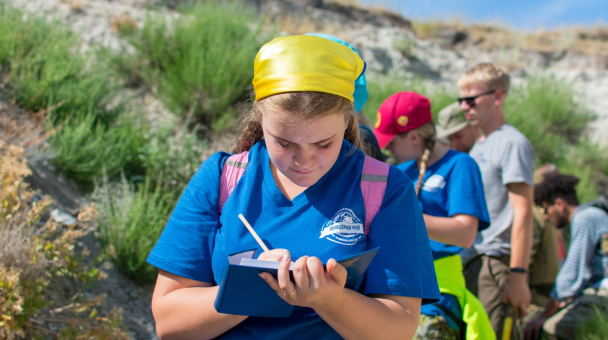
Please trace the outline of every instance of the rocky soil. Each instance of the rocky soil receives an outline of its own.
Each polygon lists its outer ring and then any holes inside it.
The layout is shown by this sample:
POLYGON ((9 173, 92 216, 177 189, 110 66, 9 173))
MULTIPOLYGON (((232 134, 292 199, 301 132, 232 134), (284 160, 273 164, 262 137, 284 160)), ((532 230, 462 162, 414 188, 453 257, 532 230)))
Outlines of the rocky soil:
MULTIPOLYGON (((512 62, 515 58, 519 67, 514 68, 512 73, 517 80, 536 72, 552 72, 573 82, 581 97, 598 116, 588 135, 604 145, 608 145, 608 85, 608 59, 604 56, 583 55, 566 51, 555 54, 530 51, 476 48, 475 42, 467 42, 461 31, 447 30, 440 40, 430 41, 417 38, 409 20, 393 14, 379 11, 370 11, 321 0, 293 1, 259 0, 249 0, 262 13, 275 18, 291 13, 300 18, 305 17, 315 24, 314 29, 336 35, 352 43, 359 51, 368 64, 368 72, 382 74, 417 74, 428 78, 430 83, 441 86, 454 86, 457 77, 467 68, 481 61, 512 62)), ((172 10, 180 0, 3 0, 6 4, 24 8, 27 15, 42 15, 62 21, 82 37, 81 49, 86 50, 97 44, 120 50, 120 37, 116 31, 116 21, 128 17, 141 23, 151 5, 166 5, 163 10, 168 15, 176 15, 172 10)), ((152 287, 141 287, 120 276, 110 263, 105 263, 103 269, 110 275, 91 290, 90 295, 107 294, 107 305, 121 307, 124 311, 125 324, 136 339, 155 339, 154 323, 150 310, 152 287)), ((79 205, 86 200, 73 185, 42 163, 35 163, 32 185, 54 196, 57 202, 56 208, 68 214, 75 214, 79 205)), ((153 122, 172 117, 150 93, 144 93, 138 98, 153 122)), ((227 148, 230 138, 210 142, 208 153, 227 148)), ((10 107, 5 95, 0 95, 0 110, 10 107)), ((87 241, 90 248, 99 247, 92 238, 87 241)))

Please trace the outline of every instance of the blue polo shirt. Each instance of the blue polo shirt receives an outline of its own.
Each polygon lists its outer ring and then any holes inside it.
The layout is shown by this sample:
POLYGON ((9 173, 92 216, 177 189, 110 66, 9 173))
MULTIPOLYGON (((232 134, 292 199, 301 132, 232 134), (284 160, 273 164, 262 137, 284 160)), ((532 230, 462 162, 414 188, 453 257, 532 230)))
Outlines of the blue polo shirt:
MULTIPOLYGON (((253 146, 248 157, 248 167, 219 214, 218 209, 221 170, 229 153, 216 153, 203 163, 184 191, 161 237, 147 259, 150 264, 174 274, 199 281, 218 284, 228 264, 228 255, 246 250, 258 248, 258 253, 263 252, 238 218, 238 214, 243 214, 256 230, 260 237, 274 248, 287 248, 293 260, 305 255, 316 256, 324 262, 331 258, 341 259, 379 246, 379 251, 367 270, 364 283, 358 290, 364 294, 387 294, 422 298, 424 304, 440 298, 426 230, 411 181, 395 167, 391 167, 383 202, 371 225, 371 232, 367 235, 363 234, 365 211, 360 183, 364 154, 345 140, 335 165, 318 181, 292 200, 287 199, 277 186, 271 173, 269 156, 263 140, 253 146), (341 221, 349 221, 340 229, 341 221), (360 223, 362 228, 352 228, 360 223)), ((252 338, 335 339, 342 338, 311 309, 298 307, 290 318, 270 318, 250 317, 224 334, 219 338, 232 339, 252 338)))
MULTIPOLYGON (((423 213, 433 216, 442 217, 450 217, 457 214, 466 214, 479 218, 478 232, 485 229, 489 226, 490 219, 486 204, 480 170, 476 162, 467 154, 451 149, 442 158, 427 169, 424 178, 424 183, 419 196, 423 213)), ((434 260, 460 253, 463 248, 431 240, 431 247, 434 260)), ((398 166, 414 183, 418 183, 419 171, 415 159, 398 165, 398 166)))

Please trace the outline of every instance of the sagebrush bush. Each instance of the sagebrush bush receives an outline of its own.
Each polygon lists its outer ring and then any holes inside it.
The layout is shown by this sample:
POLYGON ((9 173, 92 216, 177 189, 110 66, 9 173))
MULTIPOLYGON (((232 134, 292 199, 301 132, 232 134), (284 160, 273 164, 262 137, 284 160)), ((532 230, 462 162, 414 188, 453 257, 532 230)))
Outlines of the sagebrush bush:
MULTIPOLYGON (((608 333, 608 306, 600 307, 596 306, 593 313, 592 317, 582 323, 576 333, 575 340, 605 340, 608 333)), ((608 297, 604 296, 607 300, 608 297)))
POLYGON ((513 88, 505 104, 505 115, 508 122, 519 130, 529 139, 533 146, 536 154, 536 164, 553 163, 563 172, 576 176, 581 179, 577 187, 577 193, 582 203, 596 198, 608 188, 608 151, 596 144, 590 142, 584 135, 590 125, 596 118, 580 98, 580 94, 576 92, 572 83, 554 75, 534 75, 524 83, 513 88))
POLYGON ((163 191, 172 192, 179 195, 182 191, 203 161, 201 157, 207 145, 206 141, 201 141, 197 136, 195 132, 189 130, 186 124, 179 124, 176 126, 172 124, 167 124, 154 131, 150 132, 146 143, 142 148, 140 157, 142 163, 146 170, 146 176, 154 181, 154 185, 160 187, 163 191), (158 180, 162 181, 160 183, 156 182, 158 180))
POLYGON ((109 64, 94 53, 82 53, 77 50, 78 36, 64 27, 58 21, 49 21, 40 17, 29 17, 23 20, 24 14, 19 10, 2 7, 0 9, 0 64, 6 67, 13 90, 12 96, 21 107, 34 111, 46 110, 53 111, 55 120, 59 122, 70 116, 93 114, 110 122, 121 103, 114 103, 113 110, 108 110, 108 104, 119 91, 119 85, 110 78, 109 64))
POLYGON ((141 284, 154 282, 158 272, 156 268, 146 263, 146 258, 159 238, 173 208, 175 204, 175 194, 163 192, 159 187, 152 189, 151 180, 148 176, 143 183, 137 187, 123 178, 122 182, 117 184, 110 183, 106 180, 98 187, 94 196, 100 211, 99 222, 101 229, 101 237, 112 260, 123 275, 141 284))
POLYGON ((568 149, 565 158, 556 164, 559 170, 565 173, 578 177, 580 180, 576 187, 578 199, 582 203, 597 199, 601 194, 606 195, 608 187, 608 172, 605 165, 608 164, 608 150, 586 140, 583 140, 568 149))
POLYGON ((101 178, 104 173, 110 177, 116 177, 127 168, 139 173, 143 172, 138 154, 146 141, 145 136, 146 131, 134 118, 123 115, 116 125, 109 127, 98 121, 96 115, 90 114, 88 115, 68 118, 55 132, 50 138, 51 147, 55 152, 52 162, 58 169, 71 178, 76 180, 86 187, 90 186, 95 179, 101 178))
POLYGON ((229 107, 245 95, 253 75, 253 60, 264 39, 260 26, 262 22, 248 4, 231 1, 206 1, 180 7, 179 17, 169 18, 161 14, 150 14, 145 21, 142 28, 127 36, 128 43, 136 49, 134 55, 114 56, 115 64, 130 84, 144 82, 150 89, 156 89, 157 94, 173 112, 184 117, 192 113, 195 120, 206 126, 210 126, 218 117, 227 113, 229 107))
POLYGON ((121 328, 122 310, 114 310, 103 316, 98 309, 103 301, 101 297, 92 299, 84 298, 83 291, 86 285, 91 283, 104 274, 96 268, 87 265, 83 262, 86 249, 77 250, 75 245, 88 231, 90 224, 85 220, 92 215, 83 209, 76 225, 62 227, 48 218, 48 210, 52 202, 49 197, 40 197, 22 180, 30 173, 23 156, 23 149, 5 144, 0 140, 0 339, 61 338, 65 335, 73 334, 83 338, 105 338, 128 339, 128 335, 121 328))
POLYGON ((528 79, 524 84, 514 87, 509 95, 505 104, 505 115, 509 123, 517 128, 529 139, 534 146, 537 157, 537 164, 552 162, 560 162, 564 154, 564 146, 577 143, 585 130, 595 118, 586 106, 576 100, 577 96, 572 83, 553 75, 535 75, 528 79))

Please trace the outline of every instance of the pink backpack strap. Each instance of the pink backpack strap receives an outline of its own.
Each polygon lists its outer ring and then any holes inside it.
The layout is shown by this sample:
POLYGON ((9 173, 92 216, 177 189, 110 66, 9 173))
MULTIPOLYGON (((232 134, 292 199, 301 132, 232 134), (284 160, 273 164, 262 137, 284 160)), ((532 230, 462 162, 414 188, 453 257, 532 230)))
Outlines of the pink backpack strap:
POLYGON ((372 221, 379 210, 383 200, 387 184, 388 176, 390 165, 365 155, 365 159, 363 164, 361 180, 361 187, 365 206, 366 218, 364 231, 365 235, 369 234, 372 221))
POLYGON ((230 156, 225 162, 222 170, 220 188, 219 209, 219 213, 221 214, 223 206, 236 186, 238 182, 244 173, 248 160, 248 151, 230 156))

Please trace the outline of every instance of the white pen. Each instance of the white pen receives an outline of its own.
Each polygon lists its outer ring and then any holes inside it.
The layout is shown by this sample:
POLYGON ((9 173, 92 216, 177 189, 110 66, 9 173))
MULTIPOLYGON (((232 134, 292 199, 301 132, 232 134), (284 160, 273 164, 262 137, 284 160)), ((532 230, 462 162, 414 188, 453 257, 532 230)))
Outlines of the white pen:
POLYGON ((249 231, 253 236, 262 249, 267 252, 269 249, 255 231, 249 223, 242 214, 237 215, 249 231))

